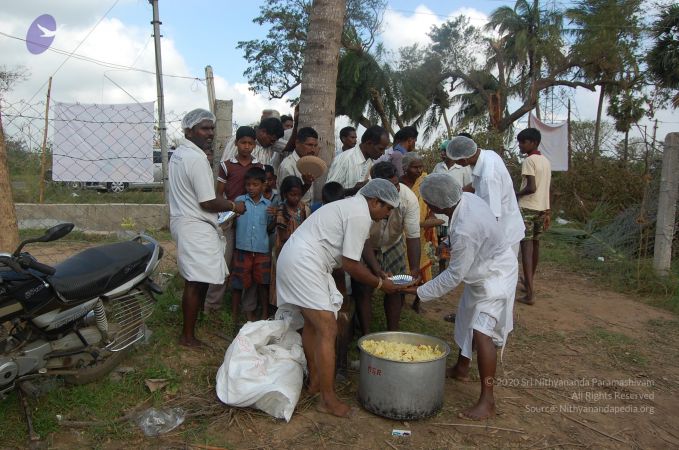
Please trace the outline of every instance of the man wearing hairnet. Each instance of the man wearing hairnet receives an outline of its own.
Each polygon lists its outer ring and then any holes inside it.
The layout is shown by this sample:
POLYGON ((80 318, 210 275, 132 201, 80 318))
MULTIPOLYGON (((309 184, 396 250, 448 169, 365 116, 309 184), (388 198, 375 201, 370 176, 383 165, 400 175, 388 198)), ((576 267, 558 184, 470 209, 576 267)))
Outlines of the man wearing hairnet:
POLYGON ((512 316, 515 291, 518 275, 518 264, 517 259, 493 213, 483 199, 471 193, 462 193, 462 185, 448 174, 431 174, 422 182, 421 191, 424 200, 434 213, 445 214, 449 219, 449 238, 453 257, 447 269, 432 280, 421 286, 404 288, 405 292, 417 294, 422 301, 429 301, 440 297, 452 291, 461 283, 465 285, 456 316, 454 339, 460 350, 458 360, 454 367, 447 369, 446 376, 467 381, 473 350, 477 351, 479 372, 481 380, 481 396, 476 404, 460 413, 460 418, 471 420, 482 420, 495 415, 493 388, 496 366, 496 347, 504 347, 507 337, 513 326, 512 316))
POLYGON ((245 211, 243 205, 238 205, 224 198, 216 198, 212 170, 204 150, 211 148, 214 136, 215 116, 209 111, 202 109, 196 109, 187 113, 182 121, 185 138, 178 141, 178 145, 169 164, 169 189, 170 227, 173 238, 177 244, 177 261, 179 272, 185 281, 182 300, 183 328, 179 343, 185 346, 201 346, 202 342, 195 337, 195 325, 199 309, 204 301, 209 284, 222 283, 228 273, 223 255, 225 242, 217 221, 217 212, 232 211, 241 214, 245 211))
POLYGON ((457 136, 449 141, 446 151, 449 158, 462 167, 472 166, 472 181, 471 186, 464 186, 465 190, 475 193, 486 201, 501 227, 516 256, 518 256, 519 244, 525 235, 525 226, 518 205, 512 181, 508 171, 500 156, 494 151, 480 149, 472 139, 464 136, 457 136))
POLYGON ((276 290, 278 306, 277 318, 299 310, 304 320, 302 339, 309 372, 308 391, 313 394, 320 392, 320 401, 317 409, 341 417, 348 417, 353 412, 349 406, 338 399, 334 391, 335 363, 335 344, 337 332, 336 315, 344 299, 337 289, 332 274, 333 269, 341 268, 359 282, 382 290, 388 294, 396 293, 397 289, 392 281, 378 277, 359 261, 372 223, 387 218, 392 209, 399 206, 399 193, 392 183, 383 179, 376 179, 369 182, 353 197, 326 204, 304 221, 286 243, 277 259, 277 265, 286 269, 276 272, 276 290))

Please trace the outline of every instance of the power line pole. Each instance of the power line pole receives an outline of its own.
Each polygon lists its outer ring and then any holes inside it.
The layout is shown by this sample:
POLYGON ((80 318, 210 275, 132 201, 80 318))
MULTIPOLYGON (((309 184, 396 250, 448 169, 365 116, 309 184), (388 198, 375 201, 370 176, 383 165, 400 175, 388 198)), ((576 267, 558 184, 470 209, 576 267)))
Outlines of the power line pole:
POLYGON ((160 140, 162 168, 162 178, 164 190, 165 202, 167 203, 169 198, 168 193, 169 188, 168 181, 168 159, 165 114, 164 102, 162 69, 160 24, 158 8, 158 0, 149 0, 153 9, 153 19, 151 23, 153 25, 154 33, 155 54, 158 108, 158 121, 160 140))
POLYGON ((47 159, 46 149, 48 132, 48 121, 50 101, 52 80, 52 77, 50 77, 48 83, 45 112, 45 122, 43 134, 42 148, 41 163, 40 178, 39 183, 39 203, 44 203, 45 178, 47 159))
POLYGON ((215 112, 215 98, 216 100, 214 81, 213 68, 209 65, 205 67, 205 71, 207 90, 208 97, 209 109, 214 115, 215 112))

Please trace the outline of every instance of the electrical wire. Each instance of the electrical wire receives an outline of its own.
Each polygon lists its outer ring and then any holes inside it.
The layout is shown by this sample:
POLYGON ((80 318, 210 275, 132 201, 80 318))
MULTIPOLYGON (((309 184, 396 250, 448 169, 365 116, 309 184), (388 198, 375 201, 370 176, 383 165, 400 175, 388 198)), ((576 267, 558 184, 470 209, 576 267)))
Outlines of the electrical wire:
MULTIPOLYGON (((72 53, 56 48, 51 47, 47 50, 64 55, 69 55, 75 59, 91 63, 111 69, 126 71, 133 71, 155 75, 155 71, 148 70, 120 64, 104 61, 78 54, 72 53)), ((192 80, 205 81, 205 79, 200 77, 168 74, 163 74, 163 77, 176 78, 192 80)), ((25 42, 26 40, 23 38, 11 35, 7 33, 0 31, 0 35, 25 42)), ((43 85, 40 90, 42 90, 43 85)))

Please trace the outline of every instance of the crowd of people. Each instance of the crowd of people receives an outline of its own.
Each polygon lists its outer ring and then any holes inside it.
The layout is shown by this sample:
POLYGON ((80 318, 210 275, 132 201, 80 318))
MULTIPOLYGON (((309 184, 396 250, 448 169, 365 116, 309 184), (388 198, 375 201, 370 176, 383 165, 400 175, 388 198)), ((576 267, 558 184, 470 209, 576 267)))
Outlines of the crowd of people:
POLYGON ((170 228, 177 245, 178 270, 185 282, 182 300, 183 328, 179 343, 185 346, 202 346, 194 331, 201 307, 208 315, 222 309, 226 290, 230 290, 232 320, 237 333, 241 310, 248 321, 269 319, 276 313, 300 313, 303 318, 302 341, 309 370, 308 391, 320 394, 319 409, 340 417, 350 416, 353 410, 334 394, 335 376, 345 376, 354 311, 362 334, 370 333, 374 291, 382 291, 387 330, 398 331, 405 295, 414 295, 413 308, 418 309, 420 302, 442 297, 465 284, 457 312, 446 317, 455 322, 455 341, 460 349, 457 364, 447 370, 447 376, 467 380, 473 352, 476 350, 482 389, 478 403, 460 413, 464 419, 479 420, 495 415, 493 391, 497 348, 503 348, 511 329, 516 289, 522 292, 517 301, 532 305, 535 300, 534 278, 539 256, 539 237, 549 225, 550 162, 539 152, 540 132, 530 127, 516 137, 524 158, 521 187, 515 191, 509 172, 497 152, 479 148, 471 136, 463 133, 441 144, 441 162, 427 176, 422 157, 415 150, 418 134, 416 127, 402 127, 392 138, 383 127, 371 126, 362 133, 359 143, 356 129, 347 126, 339 132, 340 141, 320 193, 316 177, 297 168, 300 158, 319 155, 318 133, 311 127, 298 128, 296 118, 265 109, 258 127, 241 126, 225 145, 215 182, 209 156, 213 145, 215 118, 211 112, 199 109, 188 112, 181 123, 186 137, 179 142, 169 165, 170 228), (391 275, 409 274, 414 282, 404 286, 393 283, 391 275), (518 258, 520 250, 523 278, 519 281, 518 258), (432 277, 432 264, 438 264, 438 276, 432 277))

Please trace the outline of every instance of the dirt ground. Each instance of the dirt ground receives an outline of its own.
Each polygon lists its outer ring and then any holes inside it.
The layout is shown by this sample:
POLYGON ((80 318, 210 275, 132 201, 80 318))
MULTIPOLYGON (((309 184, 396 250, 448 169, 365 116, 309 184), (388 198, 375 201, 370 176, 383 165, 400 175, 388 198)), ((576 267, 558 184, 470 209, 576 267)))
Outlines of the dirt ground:
MULTIPOLYGON (((526 449, 569 448, 679 448, 679 407, 679 319, 672 314, 626 295, 603 289, 586 277, 544 264, 538 272, 536 305, 532 306, 517 304, 515 308, 515 328, 510 337, 497 373, 496 402, 498 414, 493 420, 470 422, 458 418, 458 413, 477 399, 480 389, 477 370, 469 383, 446 379, 444 408, 432 418, 408 422, 393 421, 376 416, 362 409, 352 419, 340 419, 317 412, 314 407, 316 399, 304 393, 289 424, 253 410, 235 410, 206 419, 201 433, 191 437, 176 430, 157 439, 146 439, 139 432, 132 441, 113 442, 103 447, 118 448, 122 445, 149 448, 227 448, 250 449, 313 448, 407 448, 430 449, 455 448, 519 448, 526 449), (393 437, 393 429, 411 430, 411 437, 393 437)), ((426 318, 443 323, 442 317, 454 309, 460 294, 460 289, 448 297, 424 304, 422 313, 426 318)), ((223 348, 216 352, 181 351, 176 362, 177 367, 190 367, 198 361, 209 360, 215 371, 221 362, 226 344, 223 340, 223 348)), ((338 386, 340 397, 357 407, 358 373, 352 373, 349 382, 338 386)), ((65 431, 52 436, 53 448, 68 448, 78 444, 72 432, 65 431)), ((452 340, 453 325, 447 325, 445 338, 457 352, 452 340)), ((164 264, 171 267, 171 255, 164 264)))

